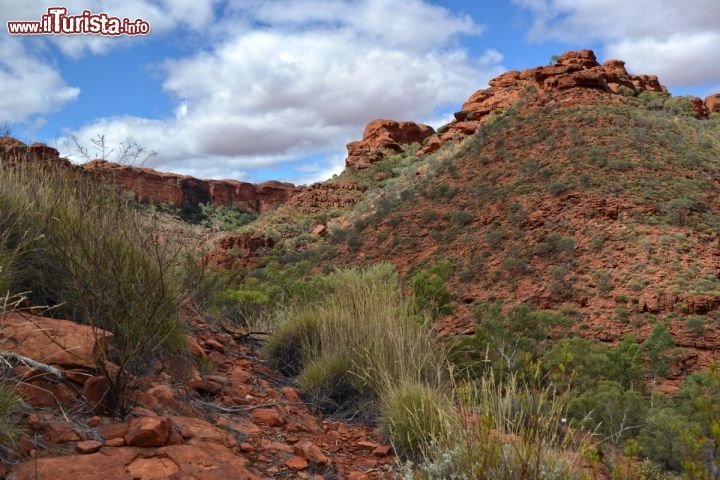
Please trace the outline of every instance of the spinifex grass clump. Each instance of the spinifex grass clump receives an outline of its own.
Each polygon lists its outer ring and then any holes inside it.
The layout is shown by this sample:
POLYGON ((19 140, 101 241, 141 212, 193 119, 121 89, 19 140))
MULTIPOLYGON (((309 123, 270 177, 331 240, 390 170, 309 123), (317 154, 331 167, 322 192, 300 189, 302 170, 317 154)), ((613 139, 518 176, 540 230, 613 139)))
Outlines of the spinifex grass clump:
POLYGON ((172 248, 169 242, 158 237, 151 218, 130 205, 121 195, 78 174, 30 165, 16 166, 0 168, 0 229, 5 249, 13 253, 13 262, 9 267, 15 274, 9 287, 12 292, 27 292, 33 305, 52 306, 51 314, 69 318, 114 333, 113 345, 106 357, 120 367, 111 371, 104 359, 99 359, 98 366, 110 383, 105 406, 120 414, 127 407, 125 393, 130 374, 148 366, 153 358, 162 352, 182 347, 184 341, 183 326, 176 316, 179 297, 170 274, 172 248))
POLYGON ((426 423, 424 418, 415 422, 397 419, 398 415, 424 417, 429 411, 423 398, 430 398, 443 408, 449 408, 445 355, 434 341, 427 326, 418 322, 411 301, 402 297, 397 273, 391 265, 381 264, 366 270, 348 269, 329 275, 326 294, 318 303, 294 305, 283 313, 286 320, 271 337, 267 349, 274 364, 288 374, 298 374, 301 387, 308 400, 331 412, 372 420, 381 415, 378 406, 383 410, 381 419, 395 439, 413 449, 420 441, 412 438, 436 434, 433 430, 422 431, 426 423), (414 393, 397 393, 406 388, 415 389, 414 393), (419 430, 411 433, 407 429, 419 430))
POLYGON ((583 477, 579 468, 573 464, 577 457, 572 453, 583 446, 570 444, 576 439, 568 431, 563 422, 569 397, 567 391, 560 392, 551 387, 532 387, 511 375, 503 381, 497 381, 492 373, 480 380, 461 383, 456 389, 458 408, 455 420, 445 422, 444 442, 436 442, 433 448, 424 448, 423 457, 414 467, 406 467, 406 471, 414 478, 431 480, 448 478, 473 480, 550 479, 579 479, 583 477))

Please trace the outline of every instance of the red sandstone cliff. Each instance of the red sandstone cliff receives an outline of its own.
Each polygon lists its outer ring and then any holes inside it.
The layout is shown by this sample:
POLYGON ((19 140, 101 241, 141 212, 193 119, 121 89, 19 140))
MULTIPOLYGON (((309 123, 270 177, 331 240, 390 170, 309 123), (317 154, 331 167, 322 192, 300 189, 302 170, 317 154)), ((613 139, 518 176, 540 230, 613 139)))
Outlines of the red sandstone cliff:
POLYGON ((95 179, 115 185, 121 190, 133 192, 138 200, 169 204, 177 207, 207 204, 238 207, 245 210, 263 213, 288 201, 298 190, 293 184, 271 181, 255 184, 233 180, 202 180, 189 176, 160 172, 147 168, 132 167, 100 160, 95 160, 82 165, 74 165, 67 160, 60 157, 56 149, 37 143, 28 146, 14 138, 0 138, 0 160, 12 163, 33 163, 92 176, 95 179))

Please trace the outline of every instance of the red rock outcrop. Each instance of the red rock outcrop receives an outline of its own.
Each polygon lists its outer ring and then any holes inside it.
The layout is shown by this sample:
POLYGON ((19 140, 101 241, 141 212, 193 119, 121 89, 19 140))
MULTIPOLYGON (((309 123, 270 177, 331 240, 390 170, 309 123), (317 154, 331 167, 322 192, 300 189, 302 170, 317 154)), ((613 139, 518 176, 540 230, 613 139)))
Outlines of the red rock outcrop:
POLYGON ((59 153, 57 150, 44 144, 38 143, 27 145, 17 139, 9 137, 0 137, 0 160, 13 165, 20 164, 31 163, 49 168, 71 169, 75 168, 68 160, 60 158, 59 153))
POLYGON ((337 208, 346 208, 353 205, 363 198, 366 189, 362 185, 355 183, 330 183, 324 182, 313 184, 296 195, 287 203, 287 207, 302 213, 315 213, 329 210, 337 208))
MULTIPOLYGON (((426 154, 438 149, 445 141, 460 140, 474 133, 480 125, 484 123, 491 112, 504 110, 524 98, 532 97, 539 102, 552 101, 575 102, 592 101, 592 97, 581 93, 575 89, 599 92, 613 97, 611 101, 625 101, 621 94, 629 90, 635 92, 650 91, 667 93, 666 87, 662 86, 655 75, 632 75, 627 72, 624 61, 612 59, 599 64, 593 51, 589 50, 568 51, 558 57, 554 65, 537 67, 519 71, 509 71, 489 81, 489 88, 480 90, 472 94, 455 115, 455 120, 441 128, 438 135, 429 139, 418 155, 426 154), (572 92, 572 97, 564 96, 566 92, 572 92)), ((711 112, 720 111, 720 94, 710 96, 705 100, 690 98, 696 117, 705 119, 711 112)))
POLYGON ((709 115, 710 114, 720 112, 720 93, 716 93, 705 98, 704 103, 709 115))
POLYGON ((207 204, 238 207, 250 211, 261 213, 268 211, 285 202, 295 194, 297 189, 293 184, 274 181, 256 184, 231 180, 201 180, 194 177, 156 171, 152 169, 127 166, 101 160, 95 160, 82 165, 83 169, 88 172, 95 178, 112 183, 122 190, 133 192, 138 200, 164 203, 179 207, 184 206, 195 206, 201 203, 207 204))
POLYGON ((138 200, 169 204, 176 207, 195 206, 201 203, 239 208, 248 211, 264 213, 286 202, 300 190, 290 183, 271 181, 255 184, 233 180, 202 180, 189 176, 160 172, 149 168, 128 166, 101 160, 94 160, 81 165, 75 165, 60 156, 58 150, 39 143, 27 145, 13 138, 3 136, 0 140, 0 160, 11 164, 32 163, 79 174, 87 174, 100 181, 112 184, 123 191, 133 192, 138 200))
POLYGON ((401 152, 401 145, 416 143, 421 143, 428 137, 435 133, 433 128, 429 126, 412 122, 398 122, 391 120, 374 120, 366 126, 362 140, 347 144, 348 154, 345 166, 360 169, 366 168, 390 154, 401 152))
POLYGON ((213 252, 204 257, 202 261, 203 265, 229 269, 233 268, 239 264, 246 266, 257 260, 254 254, 257 251, 264 248, 270 248, 274 245, 274 241, 271 237, 263 235, 229 234, 219 239, 213 252))

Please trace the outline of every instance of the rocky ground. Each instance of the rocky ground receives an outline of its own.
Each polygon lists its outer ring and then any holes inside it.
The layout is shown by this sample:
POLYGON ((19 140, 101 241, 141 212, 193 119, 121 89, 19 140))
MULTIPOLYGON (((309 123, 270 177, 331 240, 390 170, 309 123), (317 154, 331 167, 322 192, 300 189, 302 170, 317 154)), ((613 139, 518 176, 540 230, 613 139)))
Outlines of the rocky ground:
POLYGON ((344 478, 355 479, 388 478, 396 460, 379 432, 367 426, 324 418, 302 400, 290 380, 266 366, 257 341, 226 328, 187 307, 183 312, 193 329, 188 338, 191 356, 170 358, 154 366, 146 375, 133 380, 131 391, 133 409, 124 419, 105 415, 97 406, 105 390, 105 380, 94 373, 93 360, 109 339, 109 335, 92 333, 88 327, 20 312, 6 314, 2 320, 2 349, 58 369, 59 377, 45 370, 15 362, 14 374, 22 379, 19 391, 28 406, 19 420, 24 431, 15 445, 4 448, 4 479, 117 479, 152 480, 176 478, 214 479, 311 478, 344 478))

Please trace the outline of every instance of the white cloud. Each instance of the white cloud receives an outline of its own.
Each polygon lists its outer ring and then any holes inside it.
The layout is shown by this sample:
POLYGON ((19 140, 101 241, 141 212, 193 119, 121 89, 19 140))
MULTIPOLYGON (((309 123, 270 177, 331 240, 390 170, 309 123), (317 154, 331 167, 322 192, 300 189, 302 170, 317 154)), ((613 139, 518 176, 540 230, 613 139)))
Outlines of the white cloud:
MULTIPOLYGON (((479 33, 483 28, 465 17, 456 17, 447 10, 416 0, 399 3, 388 0, 285 0, 242 3, 245 9, 230 11, 221 30, 227 35, 212 48, 185 58, 165 62, 161 69, 166 76, 163 87, 178 102, 174 117, 153 121, 130 117, 104 119, 88 125, 78 134, 85 139, 99 132, 111 132, 117 141, 129 137, 160 153, 150 166, 191 174, 198 162, 204 166, 199 176, 216 177, 263 166, 285 165, 290 169, 305 158, 323 153, 334 163, 323 166, 321 173, 334 172, 342 163, 346 142, 360 138, 365 125, 374 118, 418 120, 443 116, 451 104, 456 106, 501 71, 502 56, 492 49, 480 58, 472 57, 455 43, 459 36, 479 33), (228 21, 246 25, 251 19, 256 29, 230 28, 228 21)), ((299 171, 299 181, 310 177, 299 171)))
POLYGON ((720 3, 716 0, 639 0, 621 3, 609 0, 513 0, 534 14, 534 22, 528 33, 529 39, 538 41, 550 39, 577 44, 579 48, 583 42, 600 42, 604 47, 605 58, 619 58, 628 61, 628 68, 637 73, 657 74, 662 82, 672 86, 687 86, 717 83, 720 78, 720 36, 720 3))
MULTIPOLYGON (((70 102, 76 100, 80 92, 79 88, 68 86, 55 69, 27 48, 16 38, 0 37, 0 122, 8 123, 25 121, 34 115, 40 115, 55 111, 70 102)), ((34 124, 42 124, 42 119, 36 118, 34 124)))

